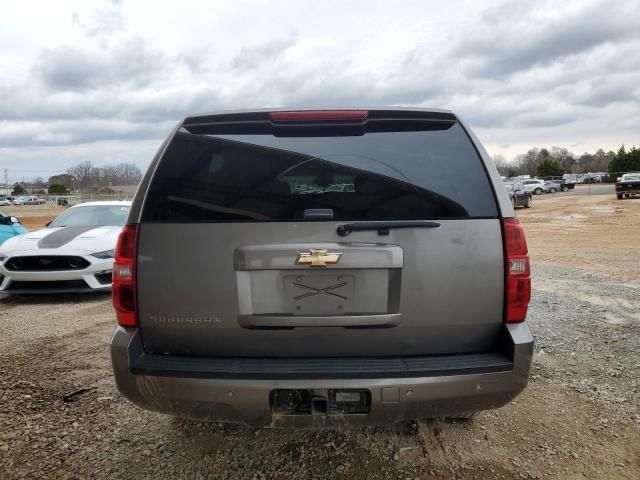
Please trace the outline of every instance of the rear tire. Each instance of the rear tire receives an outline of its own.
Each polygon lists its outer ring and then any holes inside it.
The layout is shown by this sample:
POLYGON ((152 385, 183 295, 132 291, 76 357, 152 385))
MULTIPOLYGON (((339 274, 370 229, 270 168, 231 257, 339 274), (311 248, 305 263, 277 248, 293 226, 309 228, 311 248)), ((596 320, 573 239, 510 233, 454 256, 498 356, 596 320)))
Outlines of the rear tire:
POLYGON ((557 192, 556 188, 551 188, 550 191, 550 193, 555 193, 557 192))
POLYGON ((564 192, 568 191, 570 189, 566 186, 562 186, 561 189, 564 192))
POLYGON ((532 198, 530 197, 528 197, 524 205, 525 208, 531 208, 532 204, 532 198))
POLYGON ((622 200, 623 199, 623 195, 621 194, 617 194, 616 196, 618 200, 622 200))
POLYGON ((534 194, 539 195, 540 195, 544 192, 543 191, 541 188, 537 188, 534 190, 534 194))

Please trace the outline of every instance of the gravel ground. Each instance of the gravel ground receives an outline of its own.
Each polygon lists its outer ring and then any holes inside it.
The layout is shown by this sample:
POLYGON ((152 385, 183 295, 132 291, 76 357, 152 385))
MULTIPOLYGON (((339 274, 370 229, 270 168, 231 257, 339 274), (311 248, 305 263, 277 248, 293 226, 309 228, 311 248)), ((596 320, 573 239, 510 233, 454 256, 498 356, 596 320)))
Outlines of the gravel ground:
MULTIPOLYGON (((634 269, 622 277, 605 268, 607 254, 615 267, 621 260, 612 235, 595 264, 583 250, 592 248, 589 222, 603 213, 597 209, 587 214, 586 228, 570 229, 556 242, 544 237, 546 228, 553 230, 557 214, 569 197, 553 197, 537 201, 533 210, 519 212, 529 236, 533 258, 540 258, 533 268, 534 294, 528 321, 536 337, 536 351, 530 386, 516 401, 496 411, 482 412, 470 421, 424 420, 384 428, 305 431, 281 430, 255 430, 240 426, 183 421, 140 410, 119 397, 112 379, 107 346, 114 323, 108 296, 10 297, 0 298, 0 478, 206 478, 211 479, 348 478, 352 479, 545 478, 640 478, 640 308, 640 284, 634 269), (566 260, 571 242, 577 257, 567 266, 566 260), (66 402, 63 395, 78 392, 66 402)), ((620 225, 634 225, 640 201, 616 213, 620 225)), ((582 196, 585 211, 609 200, 582 196)))

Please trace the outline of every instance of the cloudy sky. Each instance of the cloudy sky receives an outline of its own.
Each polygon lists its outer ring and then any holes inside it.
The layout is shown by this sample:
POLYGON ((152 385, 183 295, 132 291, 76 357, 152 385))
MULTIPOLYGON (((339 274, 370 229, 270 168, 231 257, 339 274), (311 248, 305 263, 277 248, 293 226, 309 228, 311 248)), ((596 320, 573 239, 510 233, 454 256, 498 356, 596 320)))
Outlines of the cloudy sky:
POLYGON ((640 143, 640 1, 433 1, 270 1, 58 0, 54 2, 23 0, 4 4, 0 21, 0 169, 7 168, 12 179, 47 177, 86 159, 98 166, 132 160, 144 170, 163 138, 182 117, 190 113, 229 109, 274 106, 348 106, 405 105, 450 108, 467 120, 490 152, 511 158, 533 146, 564 146, 577 153, 640 143))

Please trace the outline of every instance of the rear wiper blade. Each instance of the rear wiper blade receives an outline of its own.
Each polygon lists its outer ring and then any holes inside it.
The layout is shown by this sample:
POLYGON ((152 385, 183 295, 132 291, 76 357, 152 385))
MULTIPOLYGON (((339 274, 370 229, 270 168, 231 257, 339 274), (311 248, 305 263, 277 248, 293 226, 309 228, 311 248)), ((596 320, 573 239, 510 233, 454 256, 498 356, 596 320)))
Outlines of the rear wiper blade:
POLYGON ((405 228, 435 228, 440 227, 440 223, 429 221, 374 221, 370 222, 364 222, 340 225, 336 230, 339 235, 344 237, 355 231, 377 230, 379 235, 388 235, 390 229, 405 228))

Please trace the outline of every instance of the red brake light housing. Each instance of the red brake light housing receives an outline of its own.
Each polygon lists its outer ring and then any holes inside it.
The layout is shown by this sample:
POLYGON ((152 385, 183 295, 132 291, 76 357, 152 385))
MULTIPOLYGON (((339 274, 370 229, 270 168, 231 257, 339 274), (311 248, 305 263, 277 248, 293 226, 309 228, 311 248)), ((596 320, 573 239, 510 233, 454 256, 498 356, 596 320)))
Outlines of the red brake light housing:
POLYGON ((503 240, 505 255, 505 323, 525 321, 531 294, 531 287, 530 266, 527 245, 523 228, 515 218, 506 218, 502 220, 503 240))
POLYGON ((271 121, 278 122, 355 122, 364 121, 368 116, 368 111, 364 110, 321 110, 313 111, 310 110, 306 111, 298 111, 270 112, 271 121))
POLYGON ((119 236, 115 251, 115 257, 112 276, 112 299, 117 318, 118 324, 125 327, 133 327, 137 326, 137 304, 136 281, 136 266, 137 250, 138 228, 138 224, 129 224, 124 226, 119 236))

